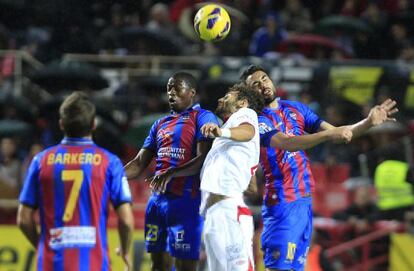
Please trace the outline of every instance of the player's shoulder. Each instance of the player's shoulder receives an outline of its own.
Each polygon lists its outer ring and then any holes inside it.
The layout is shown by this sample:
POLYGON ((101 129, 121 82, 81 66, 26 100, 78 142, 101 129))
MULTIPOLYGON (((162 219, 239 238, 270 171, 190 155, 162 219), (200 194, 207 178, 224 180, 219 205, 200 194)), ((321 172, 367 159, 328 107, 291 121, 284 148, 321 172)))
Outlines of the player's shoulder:
POLYGON ((107 149, 97 145, 94 145, 95 151, 95 153, 99 153, 103 155, 104 157, 110 161, 120 161, 120 158, 118 156, 107 149))

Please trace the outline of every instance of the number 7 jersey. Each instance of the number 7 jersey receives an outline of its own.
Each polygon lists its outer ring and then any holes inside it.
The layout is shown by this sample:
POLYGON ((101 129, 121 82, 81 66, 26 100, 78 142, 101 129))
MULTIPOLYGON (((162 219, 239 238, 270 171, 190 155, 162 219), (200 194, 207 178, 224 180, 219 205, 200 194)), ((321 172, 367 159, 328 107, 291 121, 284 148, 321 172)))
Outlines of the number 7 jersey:
POLYGON ((110 263, 108 249, 106 228, 110 201, 115 208, 124 203, 131 202, 131 195, 120 158, 97 146, 90 139, 70 138, 64 138, 60 144, 49 148, 34 157, 28 170, 20 197, 20 203, 35 208, 39 208, 41 228, 40 239, 38 246, 37 270, 110 270, 110 263))

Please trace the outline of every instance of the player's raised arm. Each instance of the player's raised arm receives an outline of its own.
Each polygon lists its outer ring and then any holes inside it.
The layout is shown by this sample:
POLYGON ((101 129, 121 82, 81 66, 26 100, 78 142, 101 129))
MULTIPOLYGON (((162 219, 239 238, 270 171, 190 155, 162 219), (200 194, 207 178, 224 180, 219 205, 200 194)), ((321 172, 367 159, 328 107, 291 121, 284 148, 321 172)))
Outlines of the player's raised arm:
MULTIPOLYGON (((373 127, 381 124, 388 121, 397 121, 392 116, 399 111, 398 110, 396 100, 388 99, 381 104, 382 105, 377 105, 371 108, 370 112, 366 118, 354 124, 343 126, 351 129, 354 138, 359 136, 366 132, 369 129, 373 127)), ((322 130, 328 130, 336 127, 324 121, 321 123, 320 128, 322 130)))
POLYGON ((231 128, 221 128, 219 127, 215 124, 207 124, 202 127, 202 131, 204 135, 210 137, 214 138, 217 137, 221 137, 228 138, 235 141, 245 142, 250 140, 254 137, 255 131, 253 125, 252 125, 248 123, 243 123, 239 125, 239 126, 231 128))

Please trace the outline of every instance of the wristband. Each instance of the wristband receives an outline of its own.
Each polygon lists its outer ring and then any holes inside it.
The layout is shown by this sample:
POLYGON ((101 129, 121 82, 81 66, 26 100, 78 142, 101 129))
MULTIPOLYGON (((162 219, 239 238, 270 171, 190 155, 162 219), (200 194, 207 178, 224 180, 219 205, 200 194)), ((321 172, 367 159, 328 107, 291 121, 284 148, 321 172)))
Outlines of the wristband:
POLYGON ((221 131, 222 135, 219 137, 225 138, 229 138, 230 140, 231 136, 231 130, 227 128, 222 128, 221 131))

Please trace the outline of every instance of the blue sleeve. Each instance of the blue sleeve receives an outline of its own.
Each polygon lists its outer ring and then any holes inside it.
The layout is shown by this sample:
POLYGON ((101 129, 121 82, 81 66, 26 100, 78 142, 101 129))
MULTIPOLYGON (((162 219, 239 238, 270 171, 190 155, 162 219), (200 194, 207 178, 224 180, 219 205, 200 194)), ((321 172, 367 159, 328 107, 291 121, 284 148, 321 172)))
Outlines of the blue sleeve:
POLYGON ((269 147, 272 136, 281 131, 275 127, 270 119, 264 116, 260 115, 258 118, 260 138, 261 145, 267 147, 269 147))
POLYGON ((21 191, 19 198, 20 203, 27 205, 36 209, 39 203, 39 168, 40 170, 39 161, 40 160, 39 156, 35 156, 32 160, 26 175, 22 190, 21 191))
POLYGON ((110 167, 110 195, 111 201, 114 207, 115 208, 122 204, 122 203, 131 202, 132 200, 130 189, 123 167, 120 159, 116 157, 112 157, 110 167))
POLYGON ((210 111, 206 110, 202 110, 197 116, 197 120, 196 135, 196 140, 198 141, 213 140, 210 138, 204 137, 201 132, 201 127, 207 123, 213 123, 219 125, 219 122, 215 114, 214 114, 210 111))
POLYGON ((323 120, 306 105, 304 104, 300 104, 300 112, 303 114, 305 123, 305 131, 309 133, 314 133, 318 131, 323 120))
POLYGON ((154 151, 156 150, 157 144, 157 139, 156 141, 157 135, 158 126, 160 119, 153 124, 147 137, 145 140, 143 145, 142 148, 147 149, 154 151))

